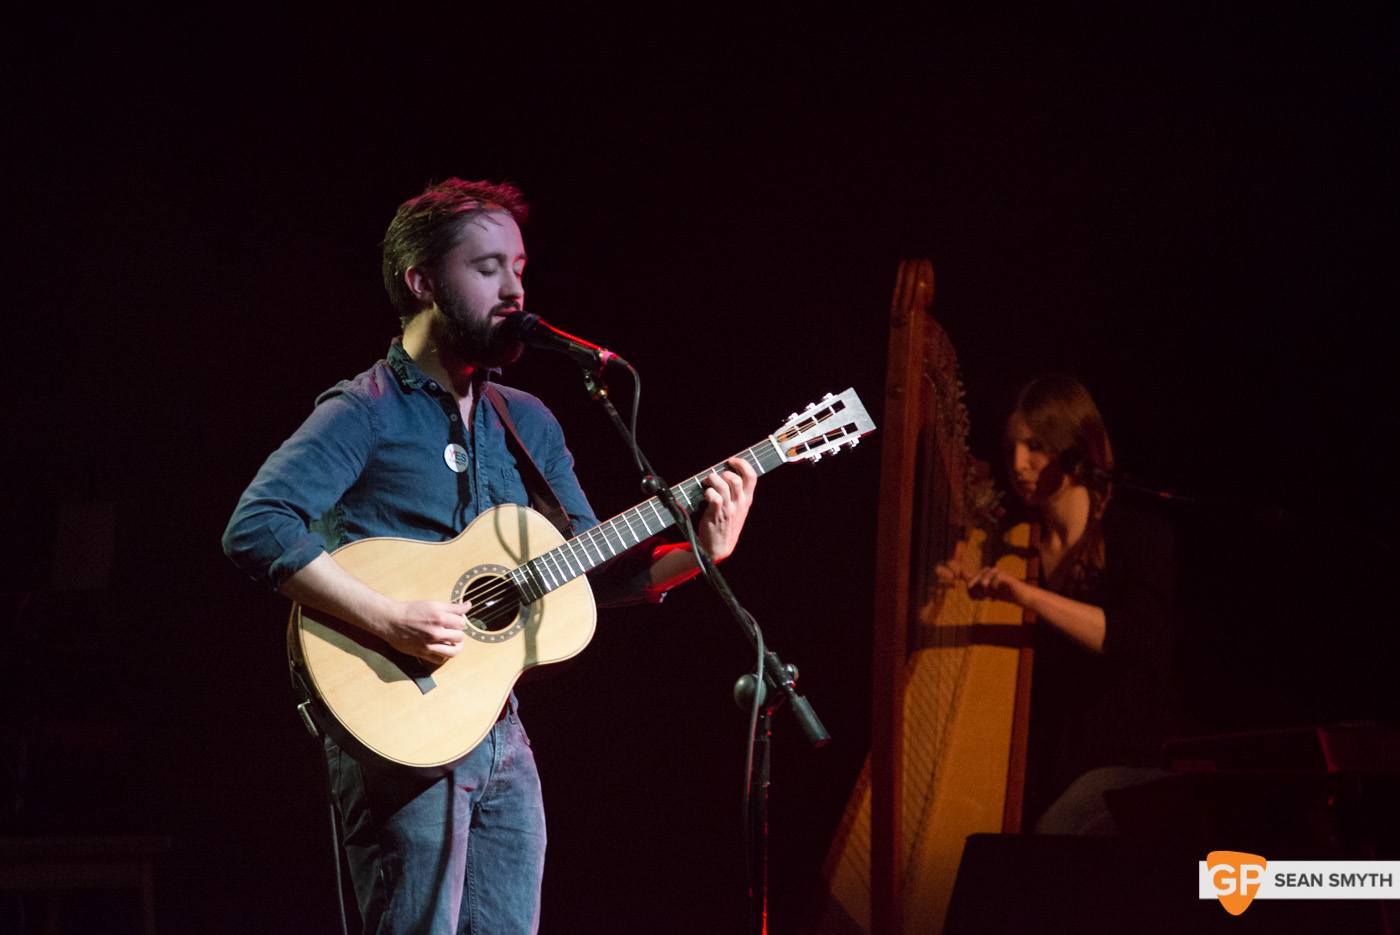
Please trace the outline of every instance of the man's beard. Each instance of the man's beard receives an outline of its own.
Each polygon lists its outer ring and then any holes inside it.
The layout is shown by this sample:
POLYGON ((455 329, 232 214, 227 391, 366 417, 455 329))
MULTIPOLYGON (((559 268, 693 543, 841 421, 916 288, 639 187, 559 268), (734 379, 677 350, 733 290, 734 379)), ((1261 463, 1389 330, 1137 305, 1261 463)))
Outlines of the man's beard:
POLYGON ((523 346, 519 341, 507 337, 508 330, 501 327, 503 319, 495 316, 497 312, 515 308, 514 303, 504 303, 492 309, 492 313, 482 317, 472 313, 463 297, 452 290, 440 288, 437 297, 449 350, 464 363, 475 367, 495 368, 514 363, 523 354, 523 346))

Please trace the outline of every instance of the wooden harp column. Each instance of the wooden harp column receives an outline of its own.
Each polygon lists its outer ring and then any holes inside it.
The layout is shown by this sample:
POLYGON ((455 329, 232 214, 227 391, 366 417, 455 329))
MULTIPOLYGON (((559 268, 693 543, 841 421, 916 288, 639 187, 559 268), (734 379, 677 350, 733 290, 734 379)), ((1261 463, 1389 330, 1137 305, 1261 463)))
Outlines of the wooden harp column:
POLYGON ((847 808, 825 866, 830 898, 819 926, 821 933, 939 933, 967 834, 1019 830, 1030 676, 1029 639, 1020 609, 1000 601, 971 601, 964 588, 939 589, 934 569, 960 542, 967 560, 977 565, 996 563, 1004 572, 1027 577, 1031 530, 1022 525, 994 541, 973 522, 971 462, 966 449, 967 423, 953 346, 930 312, 934 289, 933 269, 927 259, 901 262, 891 308, 876 551, 870 758, 847 808))

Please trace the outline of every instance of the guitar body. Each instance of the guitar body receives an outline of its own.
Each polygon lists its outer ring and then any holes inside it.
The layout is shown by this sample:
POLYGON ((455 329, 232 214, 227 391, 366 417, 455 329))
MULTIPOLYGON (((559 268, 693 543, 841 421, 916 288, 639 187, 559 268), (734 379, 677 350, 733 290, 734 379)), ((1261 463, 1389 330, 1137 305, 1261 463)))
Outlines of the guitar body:
POLYGON ((334 552, 336 561, 371 588, 399 600, 474 601, 460 654, 437 666, 403 655, 359 628, 310 608, 294 605, 288 631, 289 654, 317 708, 317 723, 347 749, 427 771, 449 767, 467 755, 491 729, 520 674, 535 665, 561 661, 580 653, 593 637, 597 611, 587 577, 578 576, 535 601, 491 615, 478 615, 490 604, 504 573, 565 542, 546 518, 524 506, 505 505, 486 510, 458 537, 448 542, 432 543, 396 538, 370 538, 349 544, 334 552))

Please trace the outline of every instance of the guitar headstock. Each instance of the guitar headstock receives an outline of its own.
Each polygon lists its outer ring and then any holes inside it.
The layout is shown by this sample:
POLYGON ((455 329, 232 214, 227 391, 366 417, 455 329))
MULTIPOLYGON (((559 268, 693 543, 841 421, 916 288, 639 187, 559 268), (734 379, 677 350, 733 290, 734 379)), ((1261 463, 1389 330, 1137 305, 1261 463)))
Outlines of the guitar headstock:
POLYGON ((800 412, 791 414, 781 428, 771 436, 787 463, 802 460, 817 461, 827 454, 835 454, 845 447, 855 448, 861 437, 874 431, 876 427, 854 389, 849 388, 839 394, 826 394, 821 401, 810 405, 800 412))

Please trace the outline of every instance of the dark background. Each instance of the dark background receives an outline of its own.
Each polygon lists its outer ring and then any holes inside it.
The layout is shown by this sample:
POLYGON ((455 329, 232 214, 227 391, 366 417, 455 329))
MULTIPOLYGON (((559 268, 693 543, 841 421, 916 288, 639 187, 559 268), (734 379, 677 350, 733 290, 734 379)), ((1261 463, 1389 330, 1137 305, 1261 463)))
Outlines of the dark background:
MULTIPOLYGON (((397 203, 446 175, 514 180, 531 197, 529 307, 624 354, 645 374, 640 437, 660 471, 675 480, 757 440, 797 406, 853 384, 880 420, 889 294, 900 258, 927 255, 938 270, 937 313, 959 351, 978 454, 993 460, 1009 395, 1024 378, 1050 369, 1077 372, 1100 399, 1124 469, 1197 498, 1177 508, 1188 620, 1182 673, 1199 728, 1213 730, 1394 716, 1395 394, 1393 374, 1396 11, 1386 4, 1276 5, 1253 11, 1114 13, 1090 4, 1020 17, 958 14, 817 21, 808 14, 728 15, 698 10, 647 23, 600 11, 565 22, 387 12, 359 25, 288 14, 49 14, 12 22, 4 47, 10 370, 6 391, 6 764, 28 763, 4 822, 16 831, 168 833, 175 848, 158 868, 158 907, 165 932, 330 931, 335 897, 316 749, 295 718, 282 654, 284 601, 247 583, 218 551, 223 522, 263 457, 300 423, 318 391, 379 358, 398 326, 378 283, 378 241, 397 203)), ((729 931, 743 904, 738 808, 744 720, 728 696, 749 651, 703 587, 689 586, 659 608, 608 612, 589 651, 552 679, 521 691, 551 814, 545 931, 729 931)), ((785 717, 775 733, 773 836, 774 931, 793 931, 865 750, 879 435, 867 448, 764 480, 742 547, 725 572, 802 680, 836 742, 811 752, 785 717)), ((597 512, 609 516, 637 500, 629 460, 565 362, 532 355, 506 376, 540 395, 561 417, 597 512)))

